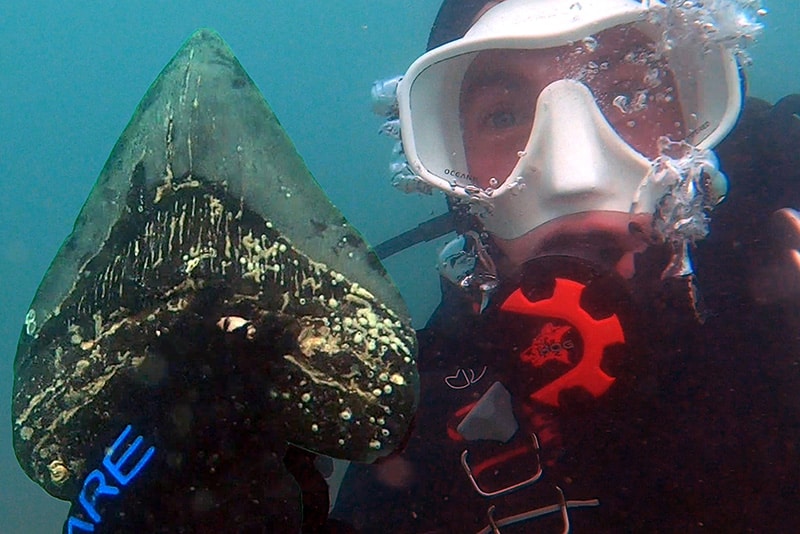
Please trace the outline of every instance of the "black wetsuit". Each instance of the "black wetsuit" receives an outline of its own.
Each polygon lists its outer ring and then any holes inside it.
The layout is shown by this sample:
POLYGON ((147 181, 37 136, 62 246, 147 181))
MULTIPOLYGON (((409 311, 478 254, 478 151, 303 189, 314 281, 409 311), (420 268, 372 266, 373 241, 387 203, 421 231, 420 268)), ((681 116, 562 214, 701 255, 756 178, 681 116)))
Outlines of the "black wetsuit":
POLYGON ((445 286, 443 302, 420 335, 421 404, 414 431, 404 451, 377 465, 351 465, 332 516, 361 532, 492 532, 491 522, 501 532, 562 532, 565 507, 572 532, 785 532, 800 529, 800 328, 800 309, 795 298, 759 305, 752 296, 752 280, 778 252, 767 223, 773 210, 800 206, 800 122, 800 97, 788 97, 774 106, 751 99, 735 131, 716 151, 730 182, 730 196, 713 214, 710 236, 693 253, 702 307, 692 308, 692 289, 685 280, 659 281, 659 274, 670 254, 654 247, 636 258, 637 275, 627 283, 583 276, 579 307, 591 317, 580 326, 559 316, 531 315, 501 305, 520 287, 528 302, 575 290, 564 286, 539 287, 529 273, 499 289, 489 308, 480 314, 455 290, 445 286), (591 345, 602 354, 599 366, 575 374, 591 345), (514 522, 508 518, 549 507, 549 514, 514 522), (571 372, 574 380, 565 384, 562 377, 571 372), (596 392, 574 385, 590 383, 596 392), (560 379, 563 387, 546 388, 560 379))

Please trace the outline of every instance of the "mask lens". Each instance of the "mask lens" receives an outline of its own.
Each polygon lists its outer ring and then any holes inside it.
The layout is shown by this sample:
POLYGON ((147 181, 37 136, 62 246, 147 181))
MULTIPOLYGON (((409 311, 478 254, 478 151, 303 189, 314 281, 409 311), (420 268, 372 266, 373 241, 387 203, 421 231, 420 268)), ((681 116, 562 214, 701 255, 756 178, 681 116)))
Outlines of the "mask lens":
MULTIPOLYGON (((506 46, 469 51, 454 54, 432 51, 430 58, 422 57, 417 71, 413 65, 405 79, 406 87, 401 96, 401 121, 403 125, 403 144, 408 149, 410 166, 428 182, 446 191, 460 187, 469 194, 470 187, 492 189, 500 186, 508 178, 526 147, 534 127, 537 102, 543 89, 559 80, 576 80, 588 88, 598 109, 621 140, 651 160, 658 155, 659 138, 665 136, 675 141, 686 140, 692 144, 705 143, 708 135, 715 135, 730 106, 727 60, 717 52, 699 55, 696 50, 673 49, 662 54, 650 34, 660 35, 660 28, 634 23, 611 28, 561 46, 545 48, 515 46, 524 42, 505 37, 506 46)), ((562 127, 570 128, 569 119, 562 127)))
POLYGON ((673 74, 656 52, 655 44, 640 31, 627 26, 610 29, 576 43, 548 49, 491 49, 476 54, 466 71, 461 86, 459 101, 460 124, 466 164, 473 184, 483 188, 495 188, 510 175, 527 143, 534 125, 536 102, 542 90, 553 82, 563 79, 571 79, 585 84, 594 95, 596 104, 612 127, 624 141, 639 152, 650 158, 658 156, 658 140, 662 135, 678 141, 686 136, 673 74))

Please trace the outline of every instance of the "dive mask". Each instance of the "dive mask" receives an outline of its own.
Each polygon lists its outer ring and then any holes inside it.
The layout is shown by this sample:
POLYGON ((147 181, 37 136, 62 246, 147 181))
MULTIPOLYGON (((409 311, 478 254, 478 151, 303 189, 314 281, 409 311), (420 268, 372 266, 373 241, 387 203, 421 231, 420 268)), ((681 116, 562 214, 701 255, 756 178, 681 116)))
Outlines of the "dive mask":
MULTIPOLYGON (((394 168, 395 182, 407 189, 438 190, 470 204, 488 232, 503 239, 515 239, 546 222, 565 215, 597 210, 654 213, 666 193, 684 184, 662 182, 655 187, 656 164, 666 151, 700 159, 693 172, 716 186, 700 211, 723 196, 725 183, 716 170, 711 150, 735 124, 741 107, 742 91, 736 54, 759 27, 752 2, 713 2, 714 6, 629 0, 588 0, 573 3, 556 0, 505 0, 485 12, 463 37, 426 53, 397 81, 397 120, 387 121, 387 132, 402 138, 394 168)), ((704 190, 693 183, 689 189, 704 190)))

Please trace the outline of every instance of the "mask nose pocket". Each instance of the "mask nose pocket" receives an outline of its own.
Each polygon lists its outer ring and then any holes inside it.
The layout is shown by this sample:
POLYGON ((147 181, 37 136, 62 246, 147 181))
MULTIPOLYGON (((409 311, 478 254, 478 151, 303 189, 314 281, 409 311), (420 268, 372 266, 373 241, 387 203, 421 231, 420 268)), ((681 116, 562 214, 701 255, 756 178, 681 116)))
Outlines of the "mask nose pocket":
POLYGON ((539 96, 531 136, 517 168, 513 171, 514 175, 526 175, 524 167, 530 166, 544 182, 539 185, 555 198, 586 194, 613 189, 618 175, 630 177, 628 186, 636 186, 649 168, 649 162, 621 138, 604 116, 588 87, 579 81, 563 79, 549 84, 539 96))

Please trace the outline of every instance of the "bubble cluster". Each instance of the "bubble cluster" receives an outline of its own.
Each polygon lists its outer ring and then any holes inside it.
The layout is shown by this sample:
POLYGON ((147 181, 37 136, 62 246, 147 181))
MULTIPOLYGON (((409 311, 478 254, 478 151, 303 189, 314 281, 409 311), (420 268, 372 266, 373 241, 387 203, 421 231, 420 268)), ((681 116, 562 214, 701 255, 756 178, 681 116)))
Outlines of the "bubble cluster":
POLYGON ((632 96, 625 94, 620 94, 614 97, 611 104, 622 113, 626 115, 642 111, 646 109, 649 96, 648 90, 636 91, 632 96))
POLYGON ((651 21, 662 26, 664 30, 660 45, 661 51, 668 51, 677 46, 687 45, 694 46, 699 45, 707 49, 714 45, 721 45, 736 54, 744 64, 748 64, 750 59, 745 50, 756 39, 763 29, 762 19, 767 15, 767 11, 763 8, 760 0, 705 0, 701 1, 683 0, 669 0, 666 10, 652 10, 650 17, 651 21))

